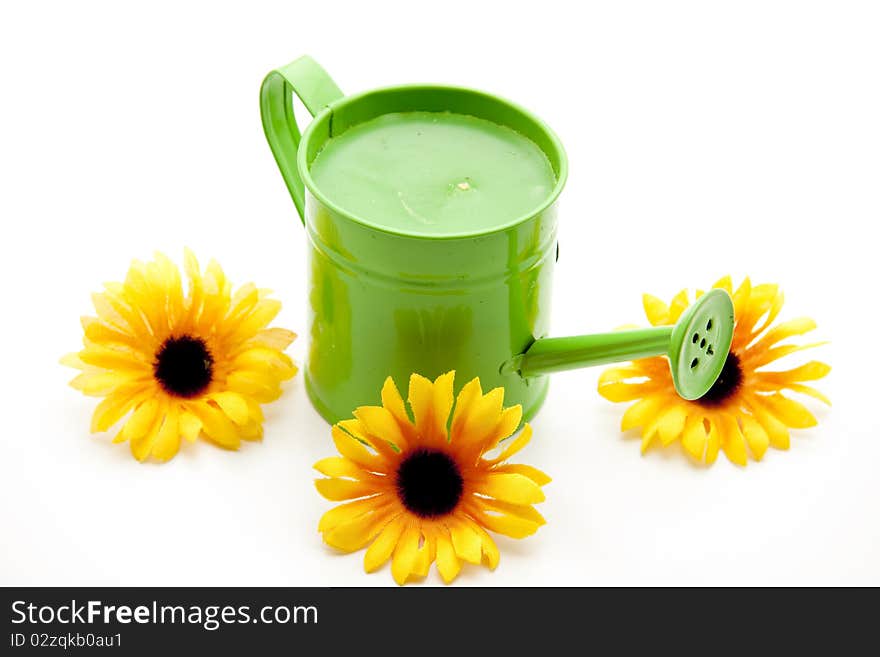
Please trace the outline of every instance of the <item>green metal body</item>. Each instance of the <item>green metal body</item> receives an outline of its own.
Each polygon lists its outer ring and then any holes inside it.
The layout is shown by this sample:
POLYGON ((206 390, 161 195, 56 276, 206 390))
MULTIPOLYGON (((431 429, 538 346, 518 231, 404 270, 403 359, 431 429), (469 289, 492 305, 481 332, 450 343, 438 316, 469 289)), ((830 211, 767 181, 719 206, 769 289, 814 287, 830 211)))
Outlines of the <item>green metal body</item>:
POLYGON ((508 101, 475 90, 436 86, 399 86, 345 97, 325 71, 310 58, 303 57, 267 75, 261 89, 261 112, 265 133, 307 233, 309 302, 308 357, 303 371, 309 397, 320 414, 331 423, 348 417, 356 406, 377 403, 383 381, 389 374, 403 390, 413 372, 432 378, 454 368, 458 386, 479 375, 484 388, 505 387, 505 405, 522 404, 525 420, 535 415, 547 394, 549 372, 665 353, 670 349, 671 327, 591 336, 547 339, 557 232, 557 199, 567 178, 567 160, 560 141, 541 120, 508 101), (556 186, 541 206, 526 216, 513 216, 489 230, 440 236, 392 231, 370 223, 337 207, 310 177, 309 167, 329 138, 386 113, 414 112, 451 112, 479 117, 512 129, 531 140, 544 152, 556 176, 556 186), (296 94, 315 119, 301 135, 295 121, 292 94, 296 94))
POLYGON ((547 376, 525 379, 515 372, 500 372, 502 364, 548 333, 557 226, 556 199, 566 180, 567 166, 561 143, 541 121, 511 103, 480 92, 451 87, 401 86, 345 97, 313 59, 302 58, 270 74, 263 83, 261 105, 266 134, 293 199, 303 218, 308 239, 309 322, 308 355, 304 373, 308 394, 318 412, 331 423, 347 417, 359 405, 377 403, 383 380, 390 374, 404 390, 413 371, 431 378, 455 368, 459 386, 478 375, 485 389, 504 386, 506 404, 522 404, 526 418, 535 414, 547 393, 547 376), (536 143, 546 154, 557 177, 556 189, 543 206, 527 217, 514 217, 488 232, 437 237, 389 232, 367 223, 335 206, 310 178, 309 166, 329 137, 387 112, 450 111, 479 117, 513 128, 536 143), (300 137, 292 110, 292 93, 297 94, 315 118, 300 137))

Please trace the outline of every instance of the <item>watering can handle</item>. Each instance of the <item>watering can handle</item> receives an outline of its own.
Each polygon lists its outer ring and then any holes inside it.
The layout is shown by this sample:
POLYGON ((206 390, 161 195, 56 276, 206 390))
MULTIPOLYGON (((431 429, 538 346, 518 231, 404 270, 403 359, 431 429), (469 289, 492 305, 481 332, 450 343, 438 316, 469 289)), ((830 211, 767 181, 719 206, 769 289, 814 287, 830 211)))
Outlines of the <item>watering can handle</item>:
POLYGON ((277 164, 302 221, 304 222, 304 185, 297 168, 297 152, 301 136, 301 132, 296 122, 293 106, 293 93, 300 99, 313 117, 331 103, 343 97, 343 93, 322 67, 309 56, 303 56, 288 64, 270 72, 263 81, 260 92, 260 105, 263 128, 277 164))

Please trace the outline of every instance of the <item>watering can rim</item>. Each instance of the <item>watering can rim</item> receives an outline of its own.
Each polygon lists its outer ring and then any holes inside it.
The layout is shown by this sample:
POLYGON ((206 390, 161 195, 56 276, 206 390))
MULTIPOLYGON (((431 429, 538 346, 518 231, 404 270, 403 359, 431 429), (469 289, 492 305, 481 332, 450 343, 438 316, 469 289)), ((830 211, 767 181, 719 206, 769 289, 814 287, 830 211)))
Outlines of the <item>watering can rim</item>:
MULTIPOLYGON (((503 233, 544 213, 556 203, 568 179, 568 159, 561 140, 545 121, 519 104, 492 93, 462 86, 422 83, 385 86, 346 96, 327 73, 314 59, 306 55, 268 73, 261 86, 261 112, 264 130, 300 216, 304 220, 304 194, 305 188, 326 207, 342 218, 376 232, 407 238, 428 241, 441 241, 482 237, 503 233), (411 92, 420 90, 469 95, 511 110, 533 126, 546 140, 545 148, 511 125, 506 125, 539 147, 552 164, 557 163, 555 186, 544 199, 530 211, 493 227, 438 235, 395 229, 375 224, 339 206, 322 192, 311 177, 307 160, 308 145, 322 121, 328 115, 345 106, 353 105, 371 97, 411 92), (293 93, 298 96, 313 118, 302 131, 297 125, 292 106, 293 93)), ((493 119, 473 113, 469 115, 489 120, 493 119)), ((376 115, 394 113, 393 109, 376 115)), ((455 112, 468 115, 466 111, 455 112)), ((492 121, 501 125, 505 122, 492 121)))
MULTIPOLYGON (((545 212, 556 203, 564 188, 568 177, 568 158, 562 142, 550 126, 535 114, 516 103, 498 95, 477 89, 456 85, 424 83, 406 83, 376 88, 338 98, 327 105, 316 114, 303 132, 296 158, 297 168, 305 186, 313 196, 337 215, 377 232, 408 238, 434 241, 464 239, 489 236, 509 230, 545 212), (555 150, 559 161, 559 170, 555 174, 556 181, 552 190, 542 202, 533 209, 514 219, 490 228, 455 233, 431 234, 397 230, 376 224, 357 216, 336 204, 322 192, 311 177, 307 160, 307 147, 323 117, 344 105, 354 104, 372 96, 419 90, 470 94, 503 104, 513 109, 538 127, 545 134, 555 150)), ((486 118, 471 114, 475 118, 486 118)), ((533 143, 529 137, 521 135, 533 143)), ((392 115, 393 110, 386 113, 392 115)))

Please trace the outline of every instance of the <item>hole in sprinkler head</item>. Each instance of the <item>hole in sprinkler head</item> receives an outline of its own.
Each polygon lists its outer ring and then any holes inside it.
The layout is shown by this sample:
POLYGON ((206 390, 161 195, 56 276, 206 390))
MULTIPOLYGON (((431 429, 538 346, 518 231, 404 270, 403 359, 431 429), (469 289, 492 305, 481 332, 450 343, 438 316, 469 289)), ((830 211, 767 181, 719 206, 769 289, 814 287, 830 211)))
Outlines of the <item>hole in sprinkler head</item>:
POLYGON ((693 369, 696 368, 699 362, 698 358, 694 358, 692 361, 690 366, 692 370, 693 369))
POLYGON ((700 348, 705 348, 707 342, 705 338, 701 340, 700 344, 700 348))
POLYGON ((707 321, 706 327, 706 331, 711 331, 713 324, 713 322, 711 318, 707 321))
POLYGON ((698 342, 699 338, 699 334, 695 333, 693 336, 692 341, 695 345, 698 342))

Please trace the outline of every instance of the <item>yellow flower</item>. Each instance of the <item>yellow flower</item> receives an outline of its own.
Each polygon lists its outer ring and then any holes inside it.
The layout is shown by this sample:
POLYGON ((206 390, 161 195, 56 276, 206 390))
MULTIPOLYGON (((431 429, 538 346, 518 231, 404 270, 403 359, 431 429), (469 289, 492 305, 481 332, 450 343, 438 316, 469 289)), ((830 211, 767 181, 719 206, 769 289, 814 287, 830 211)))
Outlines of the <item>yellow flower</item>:
POLYGON ((292 377, 298 369, 283 352, 296 336, 291 331, 266 327, 280 310, 280 302, 266 298, 268 292, 248 283, 232 294, 232 286, 217 263, 210 262, 203 274, 192 252, 185 251, 185 269, 189 282, 188 294, 184 294, 180 271, 166 256, 157 253, 153 262, 133 262, 124 283, 105 283, 105 291, 92 295, 97 317, 83 317, 83 350, 63 357, 62 363, 83 371, 70 384, 87 395, 104 397, 93 414, 91 432, 104 432, 129 415, 113 442, 129 441, 132 454, 140 461, 150 456, 164 462, 176 455, 182 437, 193 442, 200 434, 221 447, 237 450, 241 440, 259 440, 262 436, 262 405, 280 396, 280 382, 292 377))
MULTIPOLYGON (((734 294, 730 277, 724 277, 712 287, 724 289, 733 295, 736 323, 732 345, 720 377, 707 394, 695 401, 685 401, 676 394, 666 357, 649 358, 606 370, 599 379, 599 394, 614 402, 638 401, 627 410, 622 419, 622 431, 641 427, 643 453, 658 438, 664 446, 679 441, 689 455, 698 461, 712 464, 721 448, 732 462, 745 467, 749 452, 754 460, 761 460, 769 445, 783 450, 790 448, 789 430, 814 426, 817 420, 802 404, 783 395, 783 390, 811 396, 830 405, 828 397, 802 382, 820 379, 831 370, 828 365, 815 360, 785 371, 765 371, 764 367, 787 355, 822 344, 779 344, 788 338, 812 331, 817 326, 813 320, 806 318, 793 319, 771 327, 783 305, 783 295, 776 284, 752 285, 747 277, 734 294)), ((688 291, 682 290, 669 305, 650 295, 644 295, 643 302, 647 317, 652 325, 671 325, 689 305, 688 291)))
POLYGON ((414 420, 410 419, 403 401, 392 379, 387 377, 381 393, 382 406, 363 406, 354 411, 355 418, 338 423, 332 429, 332 437, 341 456, 327 458, 314 465, 327 478, 315 480, 319 493, 331 501, 352 500, 323 514, 318 527, 326 543, 348 553, 369 545, 364 558, 365 571, 372 572, 392 558, 391 573, 399 585, 411 578, 426 576, 433 561, 447 584, 459 574, 462 561, 496 567, 500 552, 486 529, 518 539, 532 534, 546 521, 531 505, 545 500, 541 487, 551 479, 532 466, 509 464, 505 461, 528 443, 532 434, 529 424, 492 459, 486 454, 518 429, 522 415, 521 405, 503 409, 503 388, 496 388, 484 395, 478 377, 464 386, 457 398, 452 420, 454 371, 431 381, 414 373, 410 380, 408 399, 414 420))

